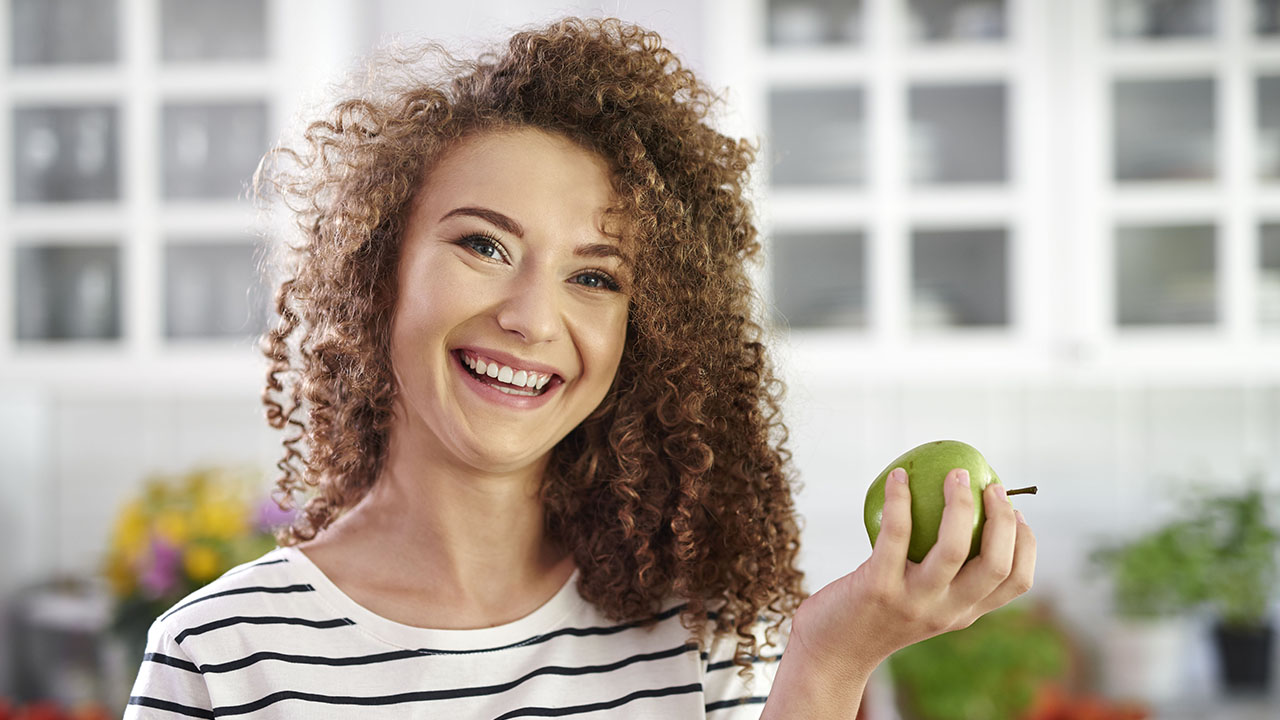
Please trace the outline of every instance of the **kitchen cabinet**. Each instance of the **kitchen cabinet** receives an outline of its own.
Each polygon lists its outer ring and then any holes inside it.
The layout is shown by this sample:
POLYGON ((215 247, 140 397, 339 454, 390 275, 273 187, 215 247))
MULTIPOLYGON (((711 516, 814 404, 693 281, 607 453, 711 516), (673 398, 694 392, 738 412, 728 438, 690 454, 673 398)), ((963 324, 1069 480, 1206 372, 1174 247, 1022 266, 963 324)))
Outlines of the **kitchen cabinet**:
POLYGON ((787 360, 801 375, 844 364, 865 377, 910 376, 923 371, 976 375, 1189 381, 1280 377, 1280 2, 1268 0, 945 0, 752 0, 746 3, 715 0, 716 27, 729 39, 713 42, 713 76, 729 88, 728 130, 761 139, 756 186, 767 255, 758 276, 776 331, 787 339, 787 360))

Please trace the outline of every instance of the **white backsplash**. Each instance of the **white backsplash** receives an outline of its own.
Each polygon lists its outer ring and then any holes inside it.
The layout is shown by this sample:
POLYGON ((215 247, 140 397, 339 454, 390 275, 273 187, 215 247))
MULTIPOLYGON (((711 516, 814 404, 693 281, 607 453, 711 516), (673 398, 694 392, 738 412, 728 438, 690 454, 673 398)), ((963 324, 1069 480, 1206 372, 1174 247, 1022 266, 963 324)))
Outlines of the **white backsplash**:
MULTIPOLYGON (((1070 622, 1086 628, 1108 609, 1105 588, 1087 574, 1086 553, 1103 539, 1129 535, 1174 513, 1185 482, 1241 485, 1250 473, 1266 473, 1269 487, 1280 488, 1280 387, 1146 387, 1057 384, 967 386, 963 388, 892 385, 831 387, 827 382, 789 382, 787 409, 795 467, 804 485, 796 499, 805 524, 802 560, 812 591, 858 566, 870 551, 860 514, 867 485, 898 454, 929 439, 961 439, 981 449, 1009 487, 1038 484, 1039 495, 1016 498, 1039 538, 1036 595, 1053 601, 1070 622)), ((205 463, 250 463, 272 472, 280 436, 265 425, 255 392, 217 398, 83 396, 58 396, 11 388, 0 391, 0 436, 4 437, 0 481, 0 542, 8 549, 0 573, 0 597, 26 584, 57 575, 93 572, 101 558, 115 513, 150 472, 179 472, 205 463)))

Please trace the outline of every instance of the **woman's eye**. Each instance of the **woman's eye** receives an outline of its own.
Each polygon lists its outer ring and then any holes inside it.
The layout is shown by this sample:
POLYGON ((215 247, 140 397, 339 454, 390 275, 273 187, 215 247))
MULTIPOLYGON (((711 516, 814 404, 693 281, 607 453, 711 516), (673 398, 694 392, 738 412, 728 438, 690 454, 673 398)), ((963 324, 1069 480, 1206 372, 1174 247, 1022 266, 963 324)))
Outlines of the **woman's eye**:
POLYGON ((485 257, 493 259, 502 259, 503 253, 499 245, 491 238, 480 235, 472 235, 462 238, 458 243, 472 249, 479 254, 485 257))
POLYGON ((581 273, 576 277, 585 281, 577 283, 589 288, 596 289, 606 289, 615 292, 621 291, 621 287, 613 278, 602 272, 594 271, 581 273))

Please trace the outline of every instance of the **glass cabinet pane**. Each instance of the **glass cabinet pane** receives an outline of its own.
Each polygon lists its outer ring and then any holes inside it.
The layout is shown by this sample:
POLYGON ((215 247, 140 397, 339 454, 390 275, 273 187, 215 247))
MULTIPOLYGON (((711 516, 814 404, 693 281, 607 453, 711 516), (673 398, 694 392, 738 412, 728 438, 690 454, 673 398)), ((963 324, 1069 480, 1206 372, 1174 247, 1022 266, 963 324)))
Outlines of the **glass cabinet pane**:
POLYGON ((165 106, 163 112, 163 150, 161 154, 163 166, 164 196, 168 199, 232 199, 242 195, 249 184, 260 158, 266 151, 266 133, 267 111, 263 102, 227 104, 174 104, 165 106))
POLYGON ((1280 224, 1271 223, 1262 225, 1259 241, 1259 268, 1260 272, 1258 289, 1259 301, 1259 320, 1261 324, 1280 328, 1280 224))
POLYGON ((28 66, 62 64, 110 63, 118 60, 118 5, 116 0, 12 0, 12 15, 10 20, 12 60, 14 66, 28 66))
POLYGON ((865 327, 867 323, 866 243, 862 232, 790 233, 774 236, 771 247, 775 309, 778 324, 793 327, 865 327))
POLYGON ((165 251, 165 337, 172 339, 234 337, 254 335, 265 331, 267 316, 267 305, 255 258, 256 247, 251 243, 194 243, 169 244, 165 251))
POLYGON ((796 47, 861 43, 863 36, 863 0, 767 0, 766 30, 769 44, 775 47, 796 47))
POLYGON ((907 16, 909 38, 914 41, 935 42, 982 41, 1003 40, 1006 36, 1006 3, 1002 0, 910 0, 907 16))
POLYGON ((863 91, 858 88, 775 90, 769 94, 769 119, 772 144, 771 183, 777 186, 861 184, 865 176, 865 144, 863 91))
POLYGON ((1114 87, 1114 150, 1115 178, 1119 181, 1209 180, 1216 176, 1215 111, 1215 81, 1208 79, 1147 80, 1117 81, 1114 87))
POLYGON ((1254 23, 1255 33, 1259 35, 1270 35, 1280 33, 1280 0, 1254 0, 1254 23))
POLYGON ((1217 320, 1216 282, 1216 228, 1210 225, 1126 227, 1116 229, 1115 275, 1117 323, 1124 326, 1210 324, 1217 320))
POLYGON ((13 149, 15 202, 22 203, 94 201, 114 201, 119 195, 118 109, 110 106, 75 106, 71 107, 22 107, 13 109, 13 149))
POLYGON ((118 339, 121 333, 120 278, 120 250, 114 246, 93 245, 89 246, 19 246, 16 252, 16 321, 17 339, 21 341, 46 341, 118 339))
POLYGON ((1008 175, 1006 86, 1002 84, 915 86, 909 90, 910 140, 910 169, 912 181, 919 184, 942 183, 989 183, 1005 181, 1008 175))
POLYGON ((911 275, 912 279, 911 320, 913 328, 924 330, 945 327, 968 326, 1002 326, 1008 323, 1008 271, 1009 259, 1007 231, 1001 227, 988 229, 915 231, 911 236, 911 275))
POLYGON ((1212 36, 1216 31, 1216 18, 1213 0, 1110 0, 1110 26, 1112 38, 1120 39, 1191 38, 1212 36))
POLYGON ((1257 171, 1261 179, 1275 179, 1280 177, 1280 76, 1264 76, 1257 79, 1257 116, 1258 129, 1256 153, 1257 171))
POLYGON ((261 60, 267 57, 266 0, 163 0, 161 7, 161 27, 162 57, 164 61, 177 62, 220 60, 261 60))

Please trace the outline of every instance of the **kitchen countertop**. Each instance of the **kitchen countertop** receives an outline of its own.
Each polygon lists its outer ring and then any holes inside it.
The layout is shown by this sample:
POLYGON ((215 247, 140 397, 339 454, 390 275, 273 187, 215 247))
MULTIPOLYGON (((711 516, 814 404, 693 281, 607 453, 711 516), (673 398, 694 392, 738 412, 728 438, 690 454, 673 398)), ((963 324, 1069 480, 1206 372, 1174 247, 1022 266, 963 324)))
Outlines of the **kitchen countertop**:
POLYGON ((1280 697, 1274 696, 1200 699, 1186 701, 1175 707, 1171 706, 1158 709, 1152 714, 1150 720, 1277 720, 1280 716, 1280 697))

